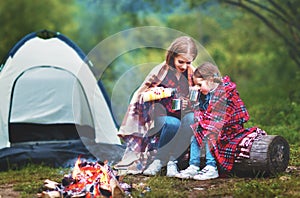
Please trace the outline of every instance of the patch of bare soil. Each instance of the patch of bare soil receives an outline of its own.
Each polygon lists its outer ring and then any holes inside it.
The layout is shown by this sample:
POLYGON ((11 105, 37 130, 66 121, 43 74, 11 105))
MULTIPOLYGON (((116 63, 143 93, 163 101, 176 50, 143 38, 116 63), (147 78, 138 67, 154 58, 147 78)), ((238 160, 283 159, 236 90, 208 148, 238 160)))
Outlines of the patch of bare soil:
POLYGON ((20 197, 20 193, 16 191, 13 190, 13 184, 3 184, 5 185, 0 185, 0 198, 15 198, 20 197))

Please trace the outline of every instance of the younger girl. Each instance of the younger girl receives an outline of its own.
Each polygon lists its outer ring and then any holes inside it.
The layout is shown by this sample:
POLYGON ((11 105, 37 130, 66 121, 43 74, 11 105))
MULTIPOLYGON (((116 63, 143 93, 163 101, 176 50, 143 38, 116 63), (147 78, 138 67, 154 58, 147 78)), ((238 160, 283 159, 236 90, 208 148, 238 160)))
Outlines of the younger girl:
MULTIPOLYGON (((207 148, 214 157, 220 170, 229 172, 232 170, 235 160, 241 157, 249 158, 249 154, 250 148, 254 139, 266 134, 264 131, 256 127, 249 128, 245 129, 243 124, 249 120, 249 115, 247 110, 237 91, 235 83, 231 82, 229 76, 221 77, 218 67, 208 62, 201 65, 195 70, 193 78, 194 83, 201 93, 203 95, 209 98, 207 107, 200 106, 194 111, 195 123, 191 126, 194 132, 194 136, 201 147, 206 140, 208 144, 207 148), (248 138, 250 143, 243 148, 241 143, 244 138, 248 138)), ((204 180, 218 177, 218 175, 215 171, 215 167, 207 165, 204 169, 201 170, 198 174, 193 176, 194 179, 199 180, 204 180)), ((191 153, 191 157, 195 154, 191 153)))

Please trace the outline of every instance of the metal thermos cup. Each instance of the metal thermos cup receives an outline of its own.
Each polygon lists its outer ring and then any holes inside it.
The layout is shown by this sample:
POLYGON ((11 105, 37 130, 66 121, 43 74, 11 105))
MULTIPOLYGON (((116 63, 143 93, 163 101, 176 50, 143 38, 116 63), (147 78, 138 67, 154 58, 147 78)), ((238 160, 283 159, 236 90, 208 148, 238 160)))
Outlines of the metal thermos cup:
POLYGON ((175 110, 176 111, 181 109, 181 100, 179 99, 173 99, 172 102, 172 110, 175 110))
POLYGON ((198 90, 190 90, 190 101, 194 101, 193 102, 197 101, 199 93, 198 90))

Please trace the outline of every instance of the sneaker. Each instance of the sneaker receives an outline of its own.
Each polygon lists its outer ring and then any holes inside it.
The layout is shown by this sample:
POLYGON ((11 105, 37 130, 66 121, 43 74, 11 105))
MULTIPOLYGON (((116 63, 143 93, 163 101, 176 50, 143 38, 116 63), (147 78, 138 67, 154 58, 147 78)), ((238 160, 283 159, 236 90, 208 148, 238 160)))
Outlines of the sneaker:
POLYGON ((220 177, 219 176, 218 172, 217 167, 211 166, 212 165, 208 165, 204 167, 199 173, 200 174, 195 175, 193 178, 193 179, 198 180, 207 180, 212 179, 220 177))
POLYGON ((178 175, 178 169, 176 163, 178 162, 174 161, 169 161, 167 165, 167 171, 166 176, 169 177, 174 177, 177 173, 178 175))
POLYGON ((156 175, 161 169, 162 167, 161 161, 157 159, 155 160, 149 165, 147 169, 143 171, 144 176, 145 175, 152 176, 156 175))
POLYGON ((128 175, 135 175, 140 174, 143 172, 140 170, 129 170, 125 173, 128 175))
POLYGON ((193 178, 193 176, 197 175, 199 170, 199 167, 198 167, 194 165, 190 165, 187 169, 180 171, 180 173, 176 174, 175 177, 183 179, 186 179, 193 178))

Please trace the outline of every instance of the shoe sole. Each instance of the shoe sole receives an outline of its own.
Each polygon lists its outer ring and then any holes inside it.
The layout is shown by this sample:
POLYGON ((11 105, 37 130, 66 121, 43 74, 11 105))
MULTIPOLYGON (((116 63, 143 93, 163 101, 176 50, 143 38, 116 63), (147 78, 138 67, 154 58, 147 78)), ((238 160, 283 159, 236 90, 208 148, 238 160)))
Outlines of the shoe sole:
POLYGON ((148 172, 144 173, 146 172, 142 172, 143 175, 148 176, 153 176, 160 175, 161 174, 161 170, 153 174, 152 172, 150 173, 146 173, 148 172))
POLYGON ((215 179, 219 177, 220 176, 216 176, 214 177, 206 178, 200 179, 202 178, 195 178, 193 177, 194 180, 202 181, 207 180, 215 179))
POLYGON ((192 176, 183 177, 179 176, 175 176, 176 178, 183 179, 192 179, 194 177, 192 176))
POLYGON ((142 171, 129 171, 125 174, 130 175, 135 175, 142 174, 142 171))
POLYGON ((154 176, 158 175, 158 173, 156 174, 151 174, 143 173, 144 176, 154 176))

